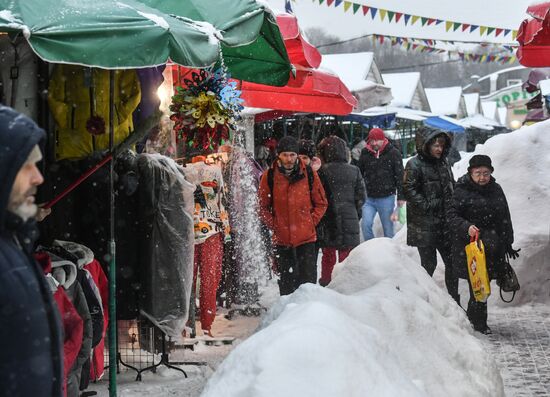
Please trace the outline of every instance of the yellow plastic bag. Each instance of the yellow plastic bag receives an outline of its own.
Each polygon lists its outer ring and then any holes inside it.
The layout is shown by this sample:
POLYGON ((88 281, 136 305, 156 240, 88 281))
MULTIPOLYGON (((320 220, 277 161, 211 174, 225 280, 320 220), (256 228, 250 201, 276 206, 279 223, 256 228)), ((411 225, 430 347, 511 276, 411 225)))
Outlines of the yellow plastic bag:
POLYGON ((484 246, 482 241, 474 238, 465 248, 466 253, 469 279, 473 292, 475 300, 478 302, 486 302, 491 293, 490 282, 486 265, 486 259, 484 246))

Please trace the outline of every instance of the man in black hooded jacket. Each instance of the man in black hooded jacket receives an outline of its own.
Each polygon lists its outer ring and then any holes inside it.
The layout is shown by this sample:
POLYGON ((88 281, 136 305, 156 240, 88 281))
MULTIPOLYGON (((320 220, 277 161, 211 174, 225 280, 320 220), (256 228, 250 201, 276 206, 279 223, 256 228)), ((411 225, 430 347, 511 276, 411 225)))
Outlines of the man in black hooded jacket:
POLYGON ((407 162, 405 169, 403 187, 407 204, 407 244, 418 248, 422 265, 431 277, 437 265, 437 250, 441 254, 445 267, 445 282, 449 295, 459 303, 460 299, 458 292, 458 279, 454 274, 451 263, 451 240, 449 236, 450 231, 446 218, 446 212, 450 206, 453 192, 454 178, 450 167, 446 159, 451 143, 450 137, 442 131, 425 127, 418 130, 416 134, 416 141, 417 155, 407 162))
POLYGON ((41 270, 31 256, 32 247, 37 237, 35 218, 37 210, 34 200, 37 186, 43 182, 43 178, 36 165, 42 156, 38 144, 44 137, 44 131, 28 118, 7 107, 0 106, 0 344, 0 394, 12 397, 62 397, 62 355, 61 326, 52 296, 41 270))

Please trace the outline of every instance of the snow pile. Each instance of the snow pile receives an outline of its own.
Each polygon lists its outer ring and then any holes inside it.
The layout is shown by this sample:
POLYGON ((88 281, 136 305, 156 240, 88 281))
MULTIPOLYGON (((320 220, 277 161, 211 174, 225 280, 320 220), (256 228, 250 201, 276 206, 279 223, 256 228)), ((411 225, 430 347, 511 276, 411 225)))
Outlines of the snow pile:
MULTIPOLYGON (((539 302, 550 303, 550 176, 550 120, 533 125, 522 128, 508 134, 501 134, 491 138, 482 145, 477 146, 474 154, 485 154, 490 156, 495 170, 493 175, 505 192, 510 208, 515 238, 514 248, 522 248, 519 259, 511 263, 517 273, 521 286, 513 303, 539 302)), ((470 156, 454 164, 453 173, 457 179, 466 173, 470 156)), ((495 285, 494 294, 498 291, 495 285)))
POLYGON ((404 247, 388 239, 374 239, 355 248, 345 262, 339 266, 329 289, 307 283, 292 295, 280 299, 267 315, 260 331, 235 348, 209 381, 202 396, 237 396, 242 397, 297 396, 333 397, 344 396, 462 396, 466 395, 503 396, 502 380, 495 363, 484 351, 481 342, 474 337, 464 313, 433 281, 420 266, 409 258, 404 247))

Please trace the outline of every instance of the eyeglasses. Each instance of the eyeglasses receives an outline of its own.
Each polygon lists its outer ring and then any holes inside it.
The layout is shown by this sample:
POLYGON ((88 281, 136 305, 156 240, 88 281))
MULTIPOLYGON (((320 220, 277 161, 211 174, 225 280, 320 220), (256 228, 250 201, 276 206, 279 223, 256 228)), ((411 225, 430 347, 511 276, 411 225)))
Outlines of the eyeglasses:
POLYGON ((482 177, 480 176, 486 177, 490 177, 492 174, 492 172, 473 172, 472 175, 476 177, 482 177))

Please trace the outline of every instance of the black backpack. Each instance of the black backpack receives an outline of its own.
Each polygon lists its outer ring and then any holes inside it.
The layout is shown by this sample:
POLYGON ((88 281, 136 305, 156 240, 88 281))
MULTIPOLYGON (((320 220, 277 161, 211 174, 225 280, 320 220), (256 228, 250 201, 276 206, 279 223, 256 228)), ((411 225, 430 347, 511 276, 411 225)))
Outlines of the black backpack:
MULTIPOLYGON (((310 165, 306 165, 306 170, 309 188, 310 195, 310 199, 313 205, 313 200, 311 194, 313 187, 314 178, 313 171, 310 165)), ((271 202, 273 203, 273 196, 274 174, 273 169, 271 166, 267 171, 267 181, 271 196, 271 202)), ((316 227, 316 233, 318 241, 324 241, 325 237, 324 216, 323 218, 316 227)), ((272 213, 273 211, 273 205, 272 206, 272 213)))

